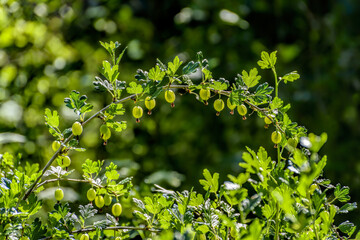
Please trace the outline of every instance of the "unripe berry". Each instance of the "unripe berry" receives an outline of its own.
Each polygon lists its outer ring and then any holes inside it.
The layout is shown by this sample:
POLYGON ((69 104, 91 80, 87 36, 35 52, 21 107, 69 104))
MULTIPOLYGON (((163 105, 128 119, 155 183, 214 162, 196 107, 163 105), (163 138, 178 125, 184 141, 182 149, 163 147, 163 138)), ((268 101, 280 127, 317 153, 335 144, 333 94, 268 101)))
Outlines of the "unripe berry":
POLYGON ((60 148, 61 144, 59 141, 53 141, 52 146, 53 151, 56 151, 60 148))
POLYGON ((112 207, 112 214, 116 217, 120 216, 122 212, 122 207, 120 203, 115 203, 112 207))
POLYGON ((265 124, 268 125, 272 124, 272 120, 268 117, 265 117, 264 120, 265 124))
POLYGON ((167 102, 172 104, 172 106, 174 106, 173 103, 174 103, 176 96, 175 98, 175 93, 171 90, 166 90, 165 93, 165 99, 167 102))
POLYGON ((121 240, 121 238, 120 237, 116 237, 115 240, 121 240))
POLYGON ((88 234, 86 233, 81 235, 80 240, 89 240, 90 239, 88 234))
POLYGON ((155 99, 151 99, 150 95, 149 97, 148 95, 145 100, 145 107, 149 110, 148 112, 149 116, 151 113, 151 111, 154 107, 155 109, 156 104, 156 100, 155 99))
POLYGON ((83 131, 83 128, 81 124, 82 123, 76 122, 72 125, 72 131, 75 136, 77 136, 81 135, 83 131))
POLYGON ((109 139, 111 136, 111 130, 106 126, 108 125, 104 124, 100 127, 100 134, 101 138, 105 141, 109 139))
POLYGON ((142 117, 143 113, 143 109, 139 106, 135 106, 132 111, 133 117, 136 118, 136 122, 140 122, 140 120, 138 120, 142 117))
POLYGON ((95 189, 91 188, 87 191, 87 197, 90 202, 91 202, 95 199, 96 195, 96 193, 95 189))
POLYGON ((210 97, 211 93, 209 89, 200 89, 199 94, 201 99, 205 101, 207 101, 210 97))
POLYGON ((282 136, 280 132, 278 131, 274 131, 271 136, 271 139, 273 143, 277 144, 281 142, 282 136))
POLYGON ((104 197, 104 202, 105 206, 109 206, 110 205, 112 201, 112 197, 108 194, 107 193, 104 197))
POLYGON ((227 101, 227 106, 230 110, 234 110, 236 106, 236 105, 231 103, 230 98, 228 98, 227 101))
POLYGON ((102 208, 104 205, 104 200, 103 196, 99 195, 100 196, 96 196, 95 200, 95 204, 98 208, 102 208))
POLYGON ((243 120, 247 119, 246 118, 245 116, 247 113, 247 107, 243 104, 242 104, 238 106, 237 109, 238 113, 242 116, 243 116, 243 120))
POLYGON ((63 167, 67 167, 70 166, 71 162, 71 159, 67 156, 66 156, 62 158, 62 163, 63 167))
POLYGON ((63 190, 60 188, 59 188, 55 190, 55 198, 57 201, 61 201, 63 199, 64 195, 63 190))
POLYGON ((216 99, 214 102, 214 108, 217 112, 217 116, 219 115, 222 110, 223 110, 225 105, 223 100, 221 99, 216 99))

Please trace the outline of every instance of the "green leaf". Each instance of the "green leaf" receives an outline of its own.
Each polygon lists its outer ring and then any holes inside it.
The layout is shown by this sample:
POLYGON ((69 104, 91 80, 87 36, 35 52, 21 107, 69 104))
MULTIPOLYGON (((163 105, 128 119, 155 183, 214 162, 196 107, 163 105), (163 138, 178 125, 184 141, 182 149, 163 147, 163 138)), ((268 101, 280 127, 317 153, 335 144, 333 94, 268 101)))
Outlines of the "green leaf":
POLYGON ((92 204, 88 204, 84 206, 82 205, 79 206, 79 211, 84 220, 85 220, 94 216, 95 216, 95 215, 98 211, 96 210, 92 204))
POLYGON ((229 86, 229 82, 226 80, 222 78, 218 79, 220 80, 215 81, 211 81, 210 85, 209 86, 213 89, 217 91, 221 91, 226 90, 229 86))
POLYGON ((169 62, 168 65, 168 69, 167 71, 170 76, 174 76, 176 73, 176 72, 181 65, 182 63, 182 61, 180 61, 178 56, 176 56, 173 61, 174 62, 169 62))
POLYGON ((143 91, 143 87, 139 84, 135 83, 137 82, 132 82, 128 85, 130 86, 126 88, 126 91, 130 94, 137 94, 137 95, 142 93, 143 91))
POLYGON ((301 77, 300 76, 297 72, 298 71, 295 71, 291 72, 283 76, 281 79, 284 80, 285 85, 288 82, 293 82, 301 77))
POLYGON ((156 66, 150 69, 149 72, 148 76, 151 80, 158 81, 162 81, 166 73, 161 71, 161 70, 157 64, 156 66))
POLYGON ((261 60, 258 61, 258 65, 263 69, 269 69, 274 67, 276 63, 277 59, 276 55, 277 51, 272 52, 270 55, 266 52, 264 50, 261 54, 261 60))
POLYGON ((212 75, 211 71, 206 68, 203 68, 202 71, 204 75, 204 80, 206 81, 212 79, 212 75))
POLYGON ((356 228, 353 223, 352 223, 347 220, 347 221, 344 222, 339 225, 338 227, 340 230, 340 231, 349 235, 350 238, 351 236, 354 232, 356 228))
POLYGON ((283 103, 283 102, 280 98, 276 97, 275 97, 270 104, 270 107, 272 110, 277 109, 282 107, 283 103))
POLYGON ((187 65, 183 67, 182 71, 184 75, 190 74, 195 72, 200 65, 199 62, 196 62, 190 61, 187 65))
POLYGON ((57 111, 54 110, 52 114, 51 111, 51 110, 47 108, 45 110, 45 121, 47 125, 48 123, 51 127, 56 128, 59 126, 59 117, 57 111))
POLYGON ((87 96, 85 95, 80 96, 80 92, 74 90, 70 93, 70 97, 69 98, 65 98, 64 101, 65 102, 67 107, 74 110, 74 112, 80 115, 81 114, 91 111, 93 107, 94 106, 85 102, 87 100, 87 96))
POLYGON ((247 87, 250 88, 256 86, 261 78, 261 76, 258 76, 258 70, 255 68, 254 68, 250 70, 249 75, 244 69, 242 72, 242 78, 247 87))
POLYGON ((357 207, 357 203, 355 202, 351 203, 348 203, 341 207, 338 211, 338 213, 349 213, 347 212, 352 211, 356 209, 357 207))
POLYGON ((335 198, 341 202, 346 202, 350 200, 350 196, 348 195, 349 193, 349 187, 346 186, 342 187, 341 188, 340 184, 337 184, 337 185, 334 191, 335 198))
POLYGON ((271 93, 273 92, 274 88, 269 86, 268 83, 263 83, 258 86, 255 91, 254 101, 258 102, 259 104, 265 102, 266 102, 271 99, 271 93))
POLYGON ((218 184, 219 175, 218 173, 214 173, 214 174, 212 177, 211 174, 207 169, 204 169, 203 172, 203 174, 205 178, 205 180, 201 179, 200 182, 201 185, 203 185, 204 190, 212 192, 216 194, 218 190, 219 185, 218 184))
POLYGON ((107 176, 108 181, 115 180, 116 180, 120 177, 119 173, 115 170, 110 170, 112 171, 106 171, 105 174, 106 178, 107 176))

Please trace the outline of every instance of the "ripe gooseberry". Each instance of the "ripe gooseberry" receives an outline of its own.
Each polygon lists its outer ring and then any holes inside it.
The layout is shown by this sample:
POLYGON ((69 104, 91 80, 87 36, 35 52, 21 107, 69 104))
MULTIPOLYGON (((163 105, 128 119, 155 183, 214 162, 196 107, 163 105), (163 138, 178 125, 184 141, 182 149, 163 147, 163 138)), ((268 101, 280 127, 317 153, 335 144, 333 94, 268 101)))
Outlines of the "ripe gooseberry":
POLYGON ((142 118, 143 113, 143 109, 139 106, 135 106, 132 111, 132 114, 135 119, 136 117, 136 122, 139 123, 140 121, 141 116, 142 118))
POLYGON ((148 110, 148 115, 151 115, 151 111, 154 107, 155 109, 156 104, 156 100, 155 99, 151 99, 150 95, 149 97, 148 95, 145 100, 145 106, 149 111, 148 110))
POLYGON ((104 205, 104 200, 103 196, 99 195, 97 196, 96 196, 95 200, 95 204, 98 208, 102 208, 104 205))
POLYGON ((83 131, 83 128, 81 124, 82 123, 76 122, 72 125, 72 131, 75 136, 77 136, 81 135, 83 131))
POLYGON ((228 98, 227 101, 227 107, 231 110, 230 113, 232 116, 234 113, 234 111, 233 111, 236 107, 236 105, 231 103, 230 98, 228 98))
POLYGON ((53 141, 52 146, 53 151, 56 151, 60 148, 61 144, 59 141, 53 141))
POLYGON ((71 162, 71 159, 67 156, 66 156, 62 158, 62 163, 63 167, 67 167, 70 166, 71 162))
POLYGON ((90 202, 91 202, 95 199, 96 195, 96 193, 95 189, 91 188, 87 191, 87 197, 90 202))
POLYGON ((170 102, 172 107, 176 106, 174 104, 174 103, 176 96, 175 98, 175 93, 171 90, 166 90, 165 93, 165 99, 169 104, 170 102))
POLYGON ((100 128, 100 137, 104 140, 104 144, 105 146, 107 141, 111 136, 111 131, 106 124, 103 124, 100 128))
POLYGON ((209 89, 200 89, 200 90, 199 94, 201 99, 205 101, 207 101, 210 97, 211 93, 209 89))
POLYGON ((104 197, 104 202, 105 206, 109 206, 110 205, 112 201, 112 197, 108 194, 107 193, 104 197))
POLYGON ((122 207, 120 203, 115 203, 112 207, 112 214, 116 217, 120 216, 122 212, 122 207))
POLYGON ((243 104, 242 104, 238 106, 237 109, 238 113, 242 116, 243 116, 243 120, 247 119, 246 118, 246 116, 245 116, 247 113, 247 107, 243 104))
POLYGON ((281 142, 282 136, 280 132, 278 131, 274 131, 271 136, 271 139, 273 143, 277 144, 281 142))
POLYGON ((63 199, 64 195, 63 190, 60 188, 59 188, 55 190, 55 198, 57 201, 61 201, 63 199))
POLYGON ((221 99, 216 99, 214 102, 214 108, 217 112, 217 114, 215 115, 219 116, 220 112, 224 109, 224 105, 225 105, 223 100, 221 99))
POLYGON ((81 235, 80 240, 89 240, 90 239, 88 234, 86 233, 81 235))

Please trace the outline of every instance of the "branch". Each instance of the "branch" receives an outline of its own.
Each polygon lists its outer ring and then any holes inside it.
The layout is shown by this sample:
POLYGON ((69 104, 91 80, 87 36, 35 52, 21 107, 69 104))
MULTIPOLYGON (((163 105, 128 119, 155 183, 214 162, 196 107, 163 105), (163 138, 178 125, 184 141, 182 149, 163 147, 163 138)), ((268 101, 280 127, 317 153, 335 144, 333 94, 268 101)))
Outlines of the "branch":
MULTIPOLYGON (((21 200, 26 200, 30 194, 34 191, 36 184, 41 180, 43 176, 46 171, 62 151, 62 150, 61 146, 54 154, 42 170, 40 175, 31 186, 23 195, 18 202, 17 204, 17 208, 21 200)), ((81 124, 84 126, 93 119, 95 118, 104 111, 108 109, 112 104, 118 104, 125 101, 132 99, 137 96, 136 95, 135 93, 124 98, 114 102, 106 106, 94 114, 90 117, 84 122, 81 124)), ((259 107, 251 103, 247 100, 243 101, 253 109, 262 112, 266 117, 267 115, 270 119, 272 118, 268 116, 267 112, 267 110, 259 107)), ((163 89, 168 88, 178 88, 185 89, 189 88, 189 85, 173 85, 169 86, 164 86, 163 89)), ((217 93, 223 95, 228 96, 230 95, 230 91, 217 91, 217 93)), ((70 141, 74 136, 72 133, 63 143, 64 145, 70 141)), ((280 131, 285 132, 277 125, 279 124, 275 123, 276 126, 280 131)))

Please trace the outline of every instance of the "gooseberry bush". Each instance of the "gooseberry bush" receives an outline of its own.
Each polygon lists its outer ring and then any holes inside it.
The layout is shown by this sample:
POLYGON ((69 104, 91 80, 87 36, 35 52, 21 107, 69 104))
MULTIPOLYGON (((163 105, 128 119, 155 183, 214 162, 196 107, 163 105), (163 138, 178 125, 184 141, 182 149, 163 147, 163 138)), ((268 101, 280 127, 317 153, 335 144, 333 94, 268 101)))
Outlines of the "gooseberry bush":
POLYGON ((336 216, 354 210, 358 204, 349 201, 349 187, 333 184, 322 175, 327 159, 318 153, 327 139, 325 132, 319 136, 307 132, 305 128, 292 121, 287 113, 291 107, 278 96, 279 85, 296 81, 301 76, 295 71, 278 78, 275 66, 277 58, 275 53, 262 52, 258 64, 264 71, 271 70, 274 76, 274 87, 262 80, 256 68, 238 74, 232 83, 222 78, 215 80, 201 52, 197 53, 197 59, 184 64, 178 57, 166 64, 158 60, 155 66, 148 71, 138 70, 134 80, 127 82, 119 80, 119 65, 125 50, 119 54, 115 51, 121 46, 118 42, 100 43, 110 53, 111 61, 103 61, 101 77, 96 77, 94 83, 95 89, 111 96, 112 101, 105 107, 92 114, 93 106, 85 96, 74 90, 63 102, 78 115, 78 119, 67 129, 59 129, 61 118, 55 110, 45 109, 45 123, 54 139, 52 146, 54 153, 42 170, 39 165, 26 162, 20 165, 20 157, 5 153, 0 156, 0 239, 44 239, 127 239, 132 238, 155 239, 341 239, 360 238, 360 233, 355 234, 356 227, 348 221, 336 223, 336 216), (137 123, 141 124, 145 106, 149 115, 156 109, 158 96, 164 95, 167 103, 174 107, 179 88, 206 105, 212 104, 218 116, 227 109, 242 122, 251 113, 264 120, 264 128, 272 128, 271 140, 274 145, 275 159, 261 146, 256 150, 246 148, 239 164, 243 170, 235 176, 228 174, 228 180, 223 183, 219 183, 219 174, 203 169, 203 178, 199 180, 204 190, 196 192, 193 188, 182 192, 172 190, 156 185, 151 195, 132 194, 137 191, 133 186, 131 177, 123 178, 119 175, 118 166, 111 162, 105 167, 104 161, 84 159, 80 179, 71 178, 70 174, 75 171, 71 166, 71 151, 86 151, 79 143, 87 124, 94 119, 102 122, 98 135, 106 145, 113 135, 122 132, 127 126, 126 121, 117 121, 125 112, 124 103, 132 101, 136 104, 130 112, 137 123), (62 182, 80 182, 87 190, 87 203, 70 204, 64 200, 66 193, 62 188, 62 182), (48 183, 57 183, 54 198, 55 205, 44 221, 38 215, 43 203, 37 195, 45 189, 48 183), (130 199, 134 209, 132 220, 122 218, 123 206, 121 202, 130 199), (192 76, 196 71, 201 73, 200 84, 193 81, 192 76))

